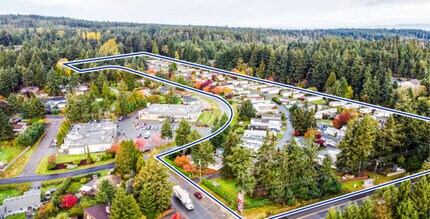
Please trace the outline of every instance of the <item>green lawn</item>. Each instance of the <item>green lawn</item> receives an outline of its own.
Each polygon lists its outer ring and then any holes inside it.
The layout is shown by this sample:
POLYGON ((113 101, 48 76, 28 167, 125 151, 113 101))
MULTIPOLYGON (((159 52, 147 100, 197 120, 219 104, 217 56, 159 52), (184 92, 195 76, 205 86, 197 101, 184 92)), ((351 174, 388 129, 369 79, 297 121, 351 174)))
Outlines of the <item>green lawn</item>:
POLYGON ((12 216, 7 216, 6 219, 25 219, 26 218, 25 213, 18 213, 20 214, 10 215, 12 216))
POLYGON ((278 135, 277 133, 277 139, 281 139, 283 136, 283 135, 279 133, 278 135))
POLYGON ((332 121, 334 120, 326 119, 320 119, 322 120, 317 120, 317 122, 320 122, 325 123, 329 125, 332 125, 332 121))
POLYGON ((220 118, 221 114, 221 111, 217 109, 218 110, 211 111, 213 112, 209 111, 202 112, 198 119, 198 122, 211 126, 213 125, 217 117, 220 118))
POLYGON ((353 181, 345 182, 341 183, 341 189, 347 193, 355 191, 362 189, 362 184, 363 186, 364 182, 363 180, 357 180, 353 181), (355 188, 354 186, 355 184, 355 188))
POLYGON ((22 194, 18 189, 7 189, 5 190, 1 190, 0 193, 0 204, 2 204, 4 199, 9 197, 13 197, 18 196, 22 194))
POLYGON ((2 145, 0 148, 0 162, 2 162, 6 164, 13 160, 19 153, 25 149, 25 147, 8 145, 2 145))
POLYGON ((310 103, 322 105, 325 105, 326 103, 326 102, 323 98, 322 100, 310 101, 310 103))
POLYGON ((40 143, 40 142, 46 133, 46 130, 39 138, 35 143, 36 144, 32 145, 30 149, 28 150, 10 166, 0 177, 0 178, 5 177, 5 178, 9 177, 13 177, 19 175, 23 170, 28 161, 32 155, 34 151, 38 146, 40 143))
MULTIPOLYGON (((236 180, 226 180, 221 178, 217 178, 217 179, 208 180, 212 182, 215 181, 219 184, 221 189, 227 193, 231 200, 236 200, 238 195, 238 189, 236 185, 236 180)), ((268 199, 261 199, 253 198, 247 195, 245 197, 245 207, 247 208, 246 206, 250 207, 251 206, 260 206, 268 202, 268 199)))
MULTIPOLYGON (((92 164, 83 166, 78 166, 77 168, 69 170, 70 169, 53 170, 49 170, 47 169, 48 161, 49 156, 46 156, 39 164, 37 168, 36 169, 36 173, 39 174, 49 174, 65 172, 75 170, 83 169, 91 167, 98 166, 114 162, 114 159, 112 159, 104 161, 96 162, 92 164)), ((72 155, 63 155, 59 154, 57 157, 57 163, 58 163, 73 162, 71 161, 86 159, 87 155, 86 154, 72 155)), ((91 155, 93 159, 97 159, 96 158, 105 153, 92 153, 91 155)))

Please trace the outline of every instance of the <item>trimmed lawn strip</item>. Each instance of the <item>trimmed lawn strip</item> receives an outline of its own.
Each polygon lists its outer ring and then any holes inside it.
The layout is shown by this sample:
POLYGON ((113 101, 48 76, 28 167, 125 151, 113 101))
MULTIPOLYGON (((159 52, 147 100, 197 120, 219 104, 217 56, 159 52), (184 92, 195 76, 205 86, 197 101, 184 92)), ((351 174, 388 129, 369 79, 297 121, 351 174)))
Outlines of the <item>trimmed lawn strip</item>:
POLYGON ((6 145, 2 145, 0 149, 0 162, 2 162, 5 164, 6 164, 13 160, 19 153, 25 149, 25 147, 20 146, 6 145))
MULTIPOLYGON (((41 161, 36 169, 36 173, 41 175, 48 174, 59 173, 76 170, 90 168, 88 167, 93 167, 102 165, 114 162, 115 160, 114 158, 108 160, 96 162, 95 163, 83 166, 78 166, 77 168, 71 169, 51 170, 47 170, 48 160, 49 156, 45 156, 41 161)), ((86 154, 72 155, 64 155, 58 154, 57 159, 57 163, 60 163, 71 162, 75 160, 79 160, 86 159, 87 155, 86 154)), ((97 159, 95 158, 105 153, 92 153, 91 155, 93 159, 97 159)))
POLYGON ((16 176, 20 174, 23 170, 28 161, 31 157, 34 151, 38 146, 45 135, 46 134, 46 130, 39 138, 35 143, 36 144, 32 145, 30 149, 26 152, 18 159, 17 159, 15 163, 10 166, 3 174, 0 178, 7 178, 16 176))
POLYGON ((26 219, 26 217, 25 213, 18 213, 20 214, 10 215, 12 216, 7 216, 6 219, 26 219))

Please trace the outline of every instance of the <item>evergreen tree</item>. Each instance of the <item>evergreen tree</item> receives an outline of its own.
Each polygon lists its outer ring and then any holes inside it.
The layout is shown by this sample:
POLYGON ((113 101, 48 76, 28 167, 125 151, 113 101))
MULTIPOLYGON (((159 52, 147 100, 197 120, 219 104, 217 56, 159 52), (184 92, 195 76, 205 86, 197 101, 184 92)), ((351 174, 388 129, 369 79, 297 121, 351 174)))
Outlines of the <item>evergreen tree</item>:
POLYGON ((191 129, 189 123, 185 120, 183 119, 180 123, 178 128, 176 130, 175 142, 177 146, 181 146, 186 144, 189 143, 188 138, 191 132, 191 129))
POLYGON ((375 149, 374 157, 383 165, 390 164, 392 161, 392 156, 390 156, 394 150, 398 150, 401 145, 400 139, 402 138, 401 133, 399 133, 399 128, 393 116, 390 116, 385 123, 384 127, 378 131, 376 138, 375 145, 374 143, 375 149))
POLYGON ((118 188, 116 192, 115 197, 112 202, 110 213, 110 218, 115 219, 122 219, 126 218, 131 219, 141 219, 142 215, 142 214, 136 201, 133 197, 132 195, 127 195, 123 188, 118 188))
POLYGON ((47 82, 45 88, 45 89, 50 96, 58 96, 61 94, 61 90, 59 84, 59 77, 58 72, 54 69, 52 69, 48 72, 47 77, 47 82))
POLYGON ((95 198, 96 202, 101 204, 103 203, 107 203, 112 202, 115 197, 116 191, 116 187, 113 185, 107 180, 102 180, 99 185, 97 191, 95 198))
POLYGON ((259 149, 257 153, 257 162, 254 164, 256 183, 257 186, 262 188, 263 191, 269 192, 271 186, 275 176, 274 170, 275 162, 275 156, 276 152, 275 147, 275 142, 269 133, 263 145, 259 149))
POLYGON ((89 94, 94 96, 95 97, 100 97, 100 93, 99 90, 97 86, 94 82, 91 82, 90 88, 89 90, 89 94))
POLYGON ((0 141, 2 141, 10 139, 13 135, 13 130, 12 125, 9 120, 8 116, 4 113, 3 109, 0 108, 0 127, 2 127, 0 131, 0 141))
POLYGON ((138 157, 139 156, 141 156, 141 151, 137 149, 135 145, 132 140, 123 140, 120 144, 119 149, 115 157, 116 161, 115 168, 115 172, 119 174, 123 179, 127 179, 127 175, 133 174, 135 173, 138 157))
POLYGON ((256 111, 252 104, 249 100, 247 100, 242 103, 238 111, 239 111, 239 116, 240 116, 242 120, 248 120, 256 116, 256 111))
POLYGON ((152 44, 152 53, 155 54, 159 54, 159 51, 158 46, 156 41, 154 40, 152 44))
POLYGON ((324 88, 324 92, 326 93, 333 94, 334 90, 333 92, 333 87, 336 82, 336 74, 333 72, 331 72, 325 84, 324 88))
MULTIPOLYGON (((223 150, 224 148, 223 157, 225 158, 233 154, 233 149, 238 146, 239 142, 239 139, 237 135, 234 131, 230 131, 227 136, 226 140, 222 145, 223 150)), ((231 177, 233 173, 232 172, 231 165, 228 160, 226 160, 224 159, 223 163, 223 167, 221 170, 221 175, 223 178, 227 178, 231 177)))
POLYGON ((324 159, 320 170, 320 176, 319 187, 321 191, 322 195, 331 194, 336 194, 340 192, 341 188, 340 182, 339 181, 336 176, 332 173, 331 169, 332 161, 331 156, 327 154, 324 159))
POLYGON ((161 130, 161 134, 163 138, 168 139, 172 139, 173 137, 173 133, 171 125, 169 120, 166 116, 166 118, 164 118, 164 120, 161 130))
MULTIPOLYGON (((216 148, 221 146, 226 140, 226 138, 230 130, 230 126, 229 125, 226 129, 217 135, 210 139, 211 144, 216 148)), ((212 133, 213 133, 219 129, 225 124, 226 124, 229 118, 228 117, 225 113, 224 113, 219 121, 217 118, 213 125, 212 129, 212 133)))
MULTIPOLYGON (((203 172, 204 172, 208 165, 214 162, 213 153, 214 152, 212 144, 208 141, 205 141, 195 145, 191 148, 191 156, 197 168, 201 168, 203 172)), ((196 140, 201 138, 201 135, 195 130, 191 131, 197 133, 198 136, 196 140)))
POLYGON ((253 174, 253 158, 250 149, 243 147, 234 147, 232 150, 232 154, 225 157, 225 161, 223 162, 227 162, 232 171, 232 175, 238 180, 236 184, 240 190, 249 195, 251 195, 256 182, 255 178, 253 174))
POLYGON ((338 147, 341 151, 338 155, 336 165, 339 171, 343 172, 347 171, 353 174, 357 174, 361 173, 364 169, 369 161, 369 157, 374 151, 374 142, 376 138, 378 122, 374 119, 369 116, 365 116, 362 120, 359 121, 355 119, 348 122, 346 133, 344 138, 340 142, 338 147))
POLYGON ((169 176, 166 169, 163 164, 159 162, 152 156, 148 158, 148 159, 144 166, 140 171, 136 178, 134 183, 133 188, 135 192, 135 197, 137 197, 140 208, 144 215, 145 215, 149 218, 155 218, 162 212, 170 207, 171 203, 171 198, 173 194, 172 185, 169 181, 169 176))

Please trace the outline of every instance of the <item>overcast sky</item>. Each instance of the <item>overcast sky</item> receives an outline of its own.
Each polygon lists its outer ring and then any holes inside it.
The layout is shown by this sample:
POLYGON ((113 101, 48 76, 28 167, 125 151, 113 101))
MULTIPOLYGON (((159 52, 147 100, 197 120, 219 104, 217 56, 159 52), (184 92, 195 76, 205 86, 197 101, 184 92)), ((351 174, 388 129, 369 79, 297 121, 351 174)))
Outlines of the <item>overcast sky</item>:
POLYGON ((211 1, 205 0, 173 0, 169 1, 157 0, 0 0, 0 14, 33 14, 55 16, 63 16, 75 18, 104 21, 128 21, 144 23, 180 24, 229 26, 283 28, 294 29, 313 28, 366 27, 374 27, 421 28, 430 29, 430 0, 215 0, 211 1))

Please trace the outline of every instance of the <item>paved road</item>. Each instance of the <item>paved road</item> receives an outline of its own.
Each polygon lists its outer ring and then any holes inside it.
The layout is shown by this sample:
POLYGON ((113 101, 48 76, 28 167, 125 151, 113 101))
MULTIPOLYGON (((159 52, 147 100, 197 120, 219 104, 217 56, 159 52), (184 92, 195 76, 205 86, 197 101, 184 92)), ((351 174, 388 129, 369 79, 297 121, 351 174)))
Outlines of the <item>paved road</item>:
POLYGON ((77 170, 62 173, 50 174, 46 175, 24 176, 20 176, 12 178, 8 178, 0 179, 0 184, 11 184, 15 183, 32 182, 44 181, 49 180, 63 178, 84 174, 101 171, 102 170, 110 169, 114 168, 115 163, 111 163, 103 165, 79 170, 77 170))
POLYGON ((209 198, 204 195, 203 194, 203 198, 199 200, 195 198, 193 194, 198 191, 198 190, 189 183, 174 173, 170 173, 170 177, 169 180, 179 185, 184 189, 188 191, 189 194, 194 206, 194 210, 188 211, 182 204, 179 199, 173 196, 171 202, 173 208, 180 212, 182 216, 184 216, 188 219, 198 219, 205 218, 203 219, 220 218, 232 218, 231 214, 217 204, 209 198))
POLYGON ((293 136, 294 129, 293 128, 291 123, 290 114, 289 110, 283 104, 279 105, 272 100, 270 96, 270 94, 266 94, 266 100, 270 100, 271 102, 271 103, 275 104, 280 112, 285 114, 286 118, 287 118, 286 123, 287 121, 286 130, 286 131, 282 133, 283 135, 283 137, 277 141, 276 149, 281 149, 293 136))
POLYGON ((33 176, 37 175, 36 173, 36 169, 41 160, 48 155, 53 154, 57 152, 56 148, 51 147, 51 144, 55 138, 60 127, 65 118, 60 116, 52 116, 48 115, 47 117, 49 120, 45 127, 46 134, 45 135, 27 163, 22 172, 19 176, 33 176))

